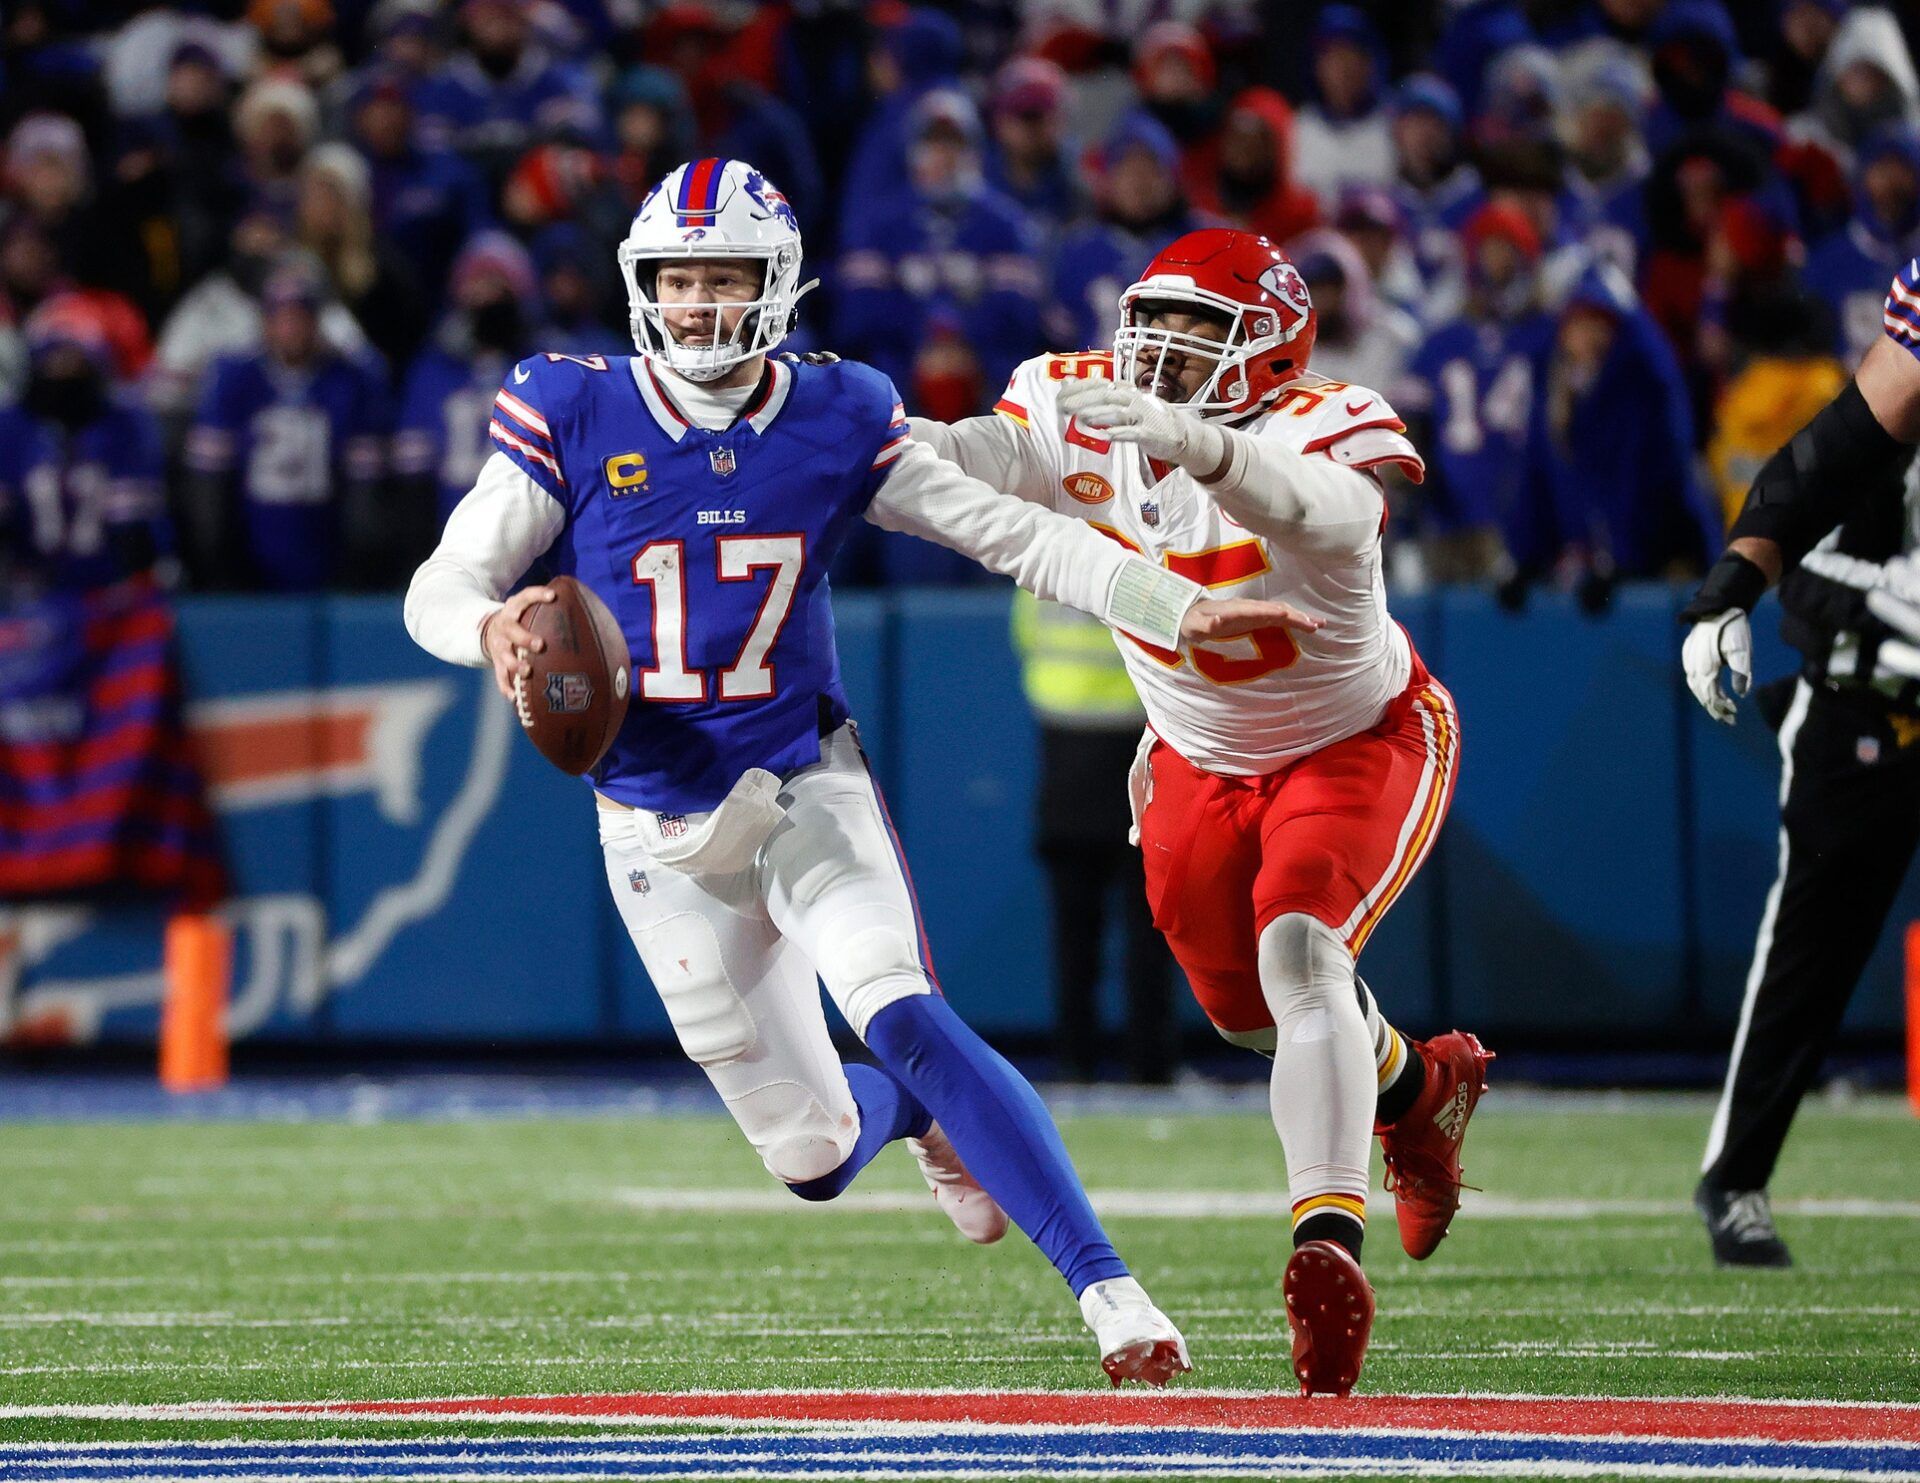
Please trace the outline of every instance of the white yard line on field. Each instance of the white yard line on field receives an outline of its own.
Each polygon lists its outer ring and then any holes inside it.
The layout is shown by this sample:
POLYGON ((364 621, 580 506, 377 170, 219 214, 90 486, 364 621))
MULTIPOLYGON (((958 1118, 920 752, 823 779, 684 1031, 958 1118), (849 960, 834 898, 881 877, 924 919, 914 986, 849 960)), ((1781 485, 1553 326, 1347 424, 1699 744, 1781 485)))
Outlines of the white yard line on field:
MULTIPOLYGON (((1095 1189, 1088 1192, 1097 1211, 1105 1217, 1185 1219, 1235 1217, 1265 1219, 1289 1218, 1292 1205, 1285 1190, 1241 1191, 1095 1189)), ((1688 1201, 1627 1198, 1578 1199, 1509 1197, 1469 1192, 1464 1197, 1463 1214, 1477 1220, 1584 1220, 1607 1216, 1658 1216, 1695 1219, 1688 1201)), ((638 1186, 616 1188, 609 1193, 614 1202, 649 1212, 748 1213, 799 1208, 791 1193, 769 1188, 711 1189, 638 1186)), ((1778 1200, 1773 1209, 1782 1214, 1837 1218, 1920 1219, 1920 1201, 1852 1199, 1778 1200)), ((816 1208, 867 1213, 922 1213, 932 1208, 926 1193, 855 1190, 816 1208)))

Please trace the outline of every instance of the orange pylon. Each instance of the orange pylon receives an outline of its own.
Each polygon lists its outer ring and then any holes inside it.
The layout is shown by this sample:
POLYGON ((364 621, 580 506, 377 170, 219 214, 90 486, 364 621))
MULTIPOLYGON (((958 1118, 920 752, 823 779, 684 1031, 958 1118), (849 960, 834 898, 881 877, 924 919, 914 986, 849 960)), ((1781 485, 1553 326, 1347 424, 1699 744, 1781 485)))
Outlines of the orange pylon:
POLYGON ((183 1092, 215 1088, 227 1082, 229 1066, 226 1012, 231 966, 231 940, 226 924, 207 914, 183 913, 170 918, 165 931, 164 962, 165 993, 161 1023, 159 1070, 161 1084, 170 1091, 183 1092))

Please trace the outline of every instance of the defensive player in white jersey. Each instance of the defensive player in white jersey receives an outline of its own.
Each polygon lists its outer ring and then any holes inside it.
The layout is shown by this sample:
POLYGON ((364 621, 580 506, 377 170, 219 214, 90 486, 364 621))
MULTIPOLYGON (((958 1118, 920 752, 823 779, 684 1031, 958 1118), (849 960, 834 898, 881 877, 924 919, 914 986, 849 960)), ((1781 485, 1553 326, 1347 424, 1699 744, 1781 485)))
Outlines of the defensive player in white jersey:
POLYGON ((1122 637, 1119 643, 1150 720, 1133 776, 1134 815, 1152 909, 1204 1009, 1224 1037, 1273 1056, 1271 1107, 1288 1165, 1295 1249, 1284 1276, 1297 1375, 1307 1392, 1347 1393, 1357 1379, 1373 1317, 1372 1293, 1360 1268, 1371 1131, 1382 1136, 1403 1246, 1417 1259, 1431 1254, 1459 1205, 1461 1135, 1482 1091, 1487 1052, 1459 1031, 1414 1044, 1386 1024, 1356 971, 1357 954, 1432 847, 1453 788, 1460 736, 1452 702, 1387 613, 1380 550, 1388 510, 1378 470, 1395 465, 1418 481, 1423 463, 1382 396, 1308 371, 1316 318, 1304 281, 1277 246, 1252 234, 1211 229, 1178 238, 1125 293, 1113 351, 1032 359, 1018 370, 992 416, 948 426, 915 421, 915 436, 996 487, 1087 521, 1122 545, 1214 590, 1287 601, 1320 620, 1310 629, 1284 623, 1229 642, 1175 650, 1122 637))
POLYGON ((907 1140, 942 1208, 969 1239, 988 1244, 1017 1222, 1062 1272, 1096 1336, 1109 1376, 1158 1384, 1190 1366, 1183 1340, 1115 1254, 1039 1101, 1019 1074, 966 1027, 937 989, 903 861, 851 722, 838 671, 826 571, 853 518, 951 545, 1034 589, 1164 645, 1301 617, 1281 604, 1208 599, 1201 587, 1120 551, 1079 524, 1008 499, 910 441, 896 392, 881 373, 832 358, 773 358, 803 292, 799 228, 787 200, 745 162, 706 159, 678 168, 646 197, 618 257, 631 302, 636 358, 534 356, 514 368, 495 403, 494 452, 406 596, 407 626, 419 643, 448 662, 491 667, 506 696, 539 642, 522 620, 552 589, 515 586, 535 564, 588 579, 613 610, 634 658, 635 696, 617 740, 593 773, 609 885, 686 1053, 703 1068, 767 1169, 804 1199, 833 1199, 887 1142, 907 1140), (843 1067, 822 1014, 818 978, 881 1064, 843 1067))

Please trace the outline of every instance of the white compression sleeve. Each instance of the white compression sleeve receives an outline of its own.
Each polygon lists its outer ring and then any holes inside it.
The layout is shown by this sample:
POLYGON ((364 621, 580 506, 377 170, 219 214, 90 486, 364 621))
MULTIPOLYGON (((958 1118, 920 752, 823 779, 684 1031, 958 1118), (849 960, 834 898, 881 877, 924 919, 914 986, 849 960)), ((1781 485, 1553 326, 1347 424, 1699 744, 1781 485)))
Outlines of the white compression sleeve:
POLYGON ((404 600, 406 630, 421 647, 446 662, 480 668, 488 662, 480 641, 480 627, 526 570, 552 545, 564 525, 565 513, 560 503, 503 453, 495 452, 487 459, 473 488, 450 515, 438 547, 414 574, 404 600))
POLYGON ((1126 633, 1165 648, 1178 649, 1181 622, 1190 605, 1205 594, 1197 584, 1133 555, 1081 522, 1000 493, 937 456, 928 445, 912 441, 903 449, 868 511, 868 519, 882 528, 916 535, 961 552, 1040 597, 1075 607, 1126 633))
POLYGON ((1283 1145, 1293 1205, 1323 1195, 1338 1195, 1365 1202, 1378 1081, 1372 1039, 1354 987, 1354 960, 1336 933, 1316 919, 1291 912, 1274 920, 1259 937, 1258 961, 1261 986, 1276 1027, 1270 1098, 1271 1114, 1283 1145))

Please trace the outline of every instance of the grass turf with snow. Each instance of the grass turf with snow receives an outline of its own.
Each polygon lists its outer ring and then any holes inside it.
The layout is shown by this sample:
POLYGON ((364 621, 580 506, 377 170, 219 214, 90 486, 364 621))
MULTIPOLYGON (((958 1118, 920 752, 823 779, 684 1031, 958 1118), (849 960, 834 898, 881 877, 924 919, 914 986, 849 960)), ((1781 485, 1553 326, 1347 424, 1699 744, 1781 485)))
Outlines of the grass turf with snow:
MULTIPOLYGON (((688 1389, 1104 1387, 1089 1337, 1054 1272, 1017 1233, 991 1250, 967 1246, 938 1214, 903 1151, 888 1150, 840 1206, 806 1206, 772 1185, 729 1122, 692 1116, 392 1123, 16 1123, 0 1126, 0 1440, 226 1436, 218 1421, 80 1420, 19 1407, 688 1389)), ((1576 1100, 1491 1096, 1467 1140, 1467 1177, 1486 1191, 1431 1261, 1416 1265, 1399 1253, 1388 1195, 1376 1193, 1367 1256, 1380 1305, 1364 1391, 1920 1399, 1920 1123, 1887 1098, 1806 1109, 1774 1185, 1798 1267, 1788 1273, 1716 1273, 1687 1198, 1710 1106, 1702 1099, 1576 1100)), ((1063 1132, 1120 1249, 1186 1334, 1207 1387, 1291 1389, 1278 1283, 1286 1246, 1281 1152, 1263 1111, 1066 1117, 1063 1132)), ((354 1434, 355 1422, 276 1423, 275 1436, 354 1434)), ((445 1433, 445 1425, 383 1423, 381 1435, 445 1433)))

